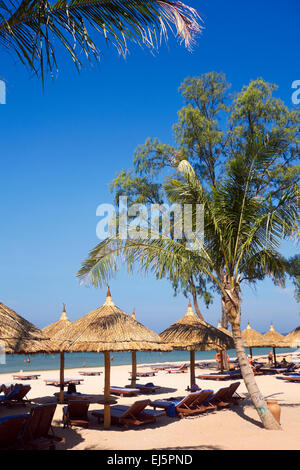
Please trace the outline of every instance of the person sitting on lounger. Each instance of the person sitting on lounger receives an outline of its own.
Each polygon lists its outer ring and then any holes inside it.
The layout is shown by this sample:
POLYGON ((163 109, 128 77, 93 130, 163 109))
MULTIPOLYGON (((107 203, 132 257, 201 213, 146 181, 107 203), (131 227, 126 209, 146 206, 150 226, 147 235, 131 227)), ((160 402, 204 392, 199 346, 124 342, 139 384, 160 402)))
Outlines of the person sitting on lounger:
POLYGON ((288 362, 286 361, 285 357, 284 357, 281 362, 280 365, 284 367, 288 366, 288 362))

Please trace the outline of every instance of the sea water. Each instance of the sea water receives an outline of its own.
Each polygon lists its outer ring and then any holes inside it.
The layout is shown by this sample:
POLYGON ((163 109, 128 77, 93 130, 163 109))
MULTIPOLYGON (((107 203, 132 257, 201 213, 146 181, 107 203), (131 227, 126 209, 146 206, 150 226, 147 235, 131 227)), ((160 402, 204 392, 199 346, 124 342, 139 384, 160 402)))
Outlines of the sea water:
MULTIPOLYGON (((60 359, 59 354, 38 354, 29 356, 19 355, 7 355, 5 357, 5 363, 0 365, 0 373, 18 372, 21 370, 24 372, 32 371, 53 370, 59 369, 60 359)), ((190 351, 173 351, 171 352, 137 352, 137 364, 144 364, 169 363, 178 362, 189 362, 190 358, 190 351)), ((88 367, 90 368, 104 366, 104 353, 65 353, 65 369, 88 367)), ((114 353, 110 354, 112 366, 125 365, 131 365, 132 357, 130 352, 122 352, 114 353)), ((215 360, 216 351, 196 351, 195 356, 196 361, 208 361, 215 360)), ((270 348, 253 348, 253 356, 266 355, 270 352, 270 348)), ((284 353, 289 354, 295 351, 295 349, 283 348, 277 349, 277 353, 284 353)), ((227 351, 229 358, 237 357, 235 349, 227 351)), ((249 355, 249 349, 245 350, 249 355)))

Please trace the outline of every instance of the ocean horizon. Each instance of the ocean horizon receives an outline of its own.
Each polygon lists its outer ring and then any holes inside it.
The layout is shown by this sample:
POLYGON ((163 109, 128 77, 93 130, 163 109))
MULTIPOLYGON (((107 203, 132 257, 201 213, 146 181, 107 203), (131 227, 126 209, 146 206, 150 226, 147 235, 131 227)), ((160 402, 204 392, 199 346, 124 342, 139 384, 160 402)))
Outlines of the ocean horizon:
MULTIPOLYGON (((4 364, 0 364, 0 373, 21 372, 52 370, 59 369, 60 363, 60 358, 59 354, 38 354, 29 356, 21 355, 6 355, 4 364), (27 362, 28 358, 30 362, 27 362)), ((168 352, 137 352, 137 365, 145 364, 168 363, 178 362, 182 361, 189 362, 190 358, 190 351, 174 351, 168 352)), ((104 367, 104 353, 83 353, 65 353, 65 369, 100 367, 104 367)), ((130 352, 111 352, 111 366, 130 365, 132 360, 130 352)), ((210 361, 215 359, 216 351, 195 351, 195 361, 210 361)), ((253 348, 253 356, 267 355, 271 348, 253 348)), ((296 348, 277 348, 277 354, 284 353, 289 354, 293 352, 296 348)), ((227 351, 229 358, 236 358, 236 351, 233 349, 227 351)), ((248 355, 250 349, 246 348, 248 355)))

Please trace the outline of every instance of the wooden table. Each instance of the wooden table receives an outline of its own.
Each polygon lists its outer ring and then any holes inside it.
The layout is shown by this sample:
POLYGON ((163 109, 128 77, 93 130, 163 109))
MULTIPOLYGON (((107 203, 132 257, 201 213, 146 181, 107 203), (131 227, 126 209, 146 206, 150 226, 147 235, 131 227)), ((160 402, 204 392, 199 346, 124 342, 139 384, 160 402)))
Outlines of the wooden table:
MULTIPOLYGON (((64 387, 72 383, 76 385, 80 385, 81 383, 84 379, 73 379, 65 378, 63 383, 64 387)), ((60 380, 49 379, 45 379, 44 381, 46 384, 47 385, 60 386, 60 380)))

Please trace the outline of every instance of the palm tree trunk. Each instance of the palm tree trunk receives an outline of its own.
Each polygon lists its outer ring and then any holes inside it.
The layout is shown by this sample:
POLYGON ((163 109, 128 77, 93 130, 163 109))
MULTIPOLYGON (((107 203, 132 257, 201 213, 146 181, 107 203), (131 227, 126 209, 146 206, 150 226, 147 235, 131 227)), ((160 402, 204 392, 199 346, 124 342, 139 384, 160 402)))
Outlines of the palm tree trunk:
POLYGON ((229 324, 227 315, 225 305, 225 298, 226 297, 222 296, 221 299, 222 314, 221 321, 221 326, 226 329, 228 329, 229 324))
POLYGON ((265 429, 272 430, 280 430, 281 428, 280 424, 278 423, 269 409, 265 400, 258 387, 247 357, 243 343, 240 325, 241 300, 239 294, 240 290, 239 285, 235 284, 232 288, 232 280, 230 280, 230 285, 228 282, 225 288, 228 295, 225 300, 226 312, 227 316, 231 323, 233 336, 237 357, 240 367, 243 379, 252 401, 256 409, 265 429))
POLYGON ((203 316, 201 313, 198 303, 197 299, 197 295, 195 285, 193 279, 194 278, 191 278, 190 283, 193 300, 194 307, 197 315, 200 320, 205 321, 203 316))

